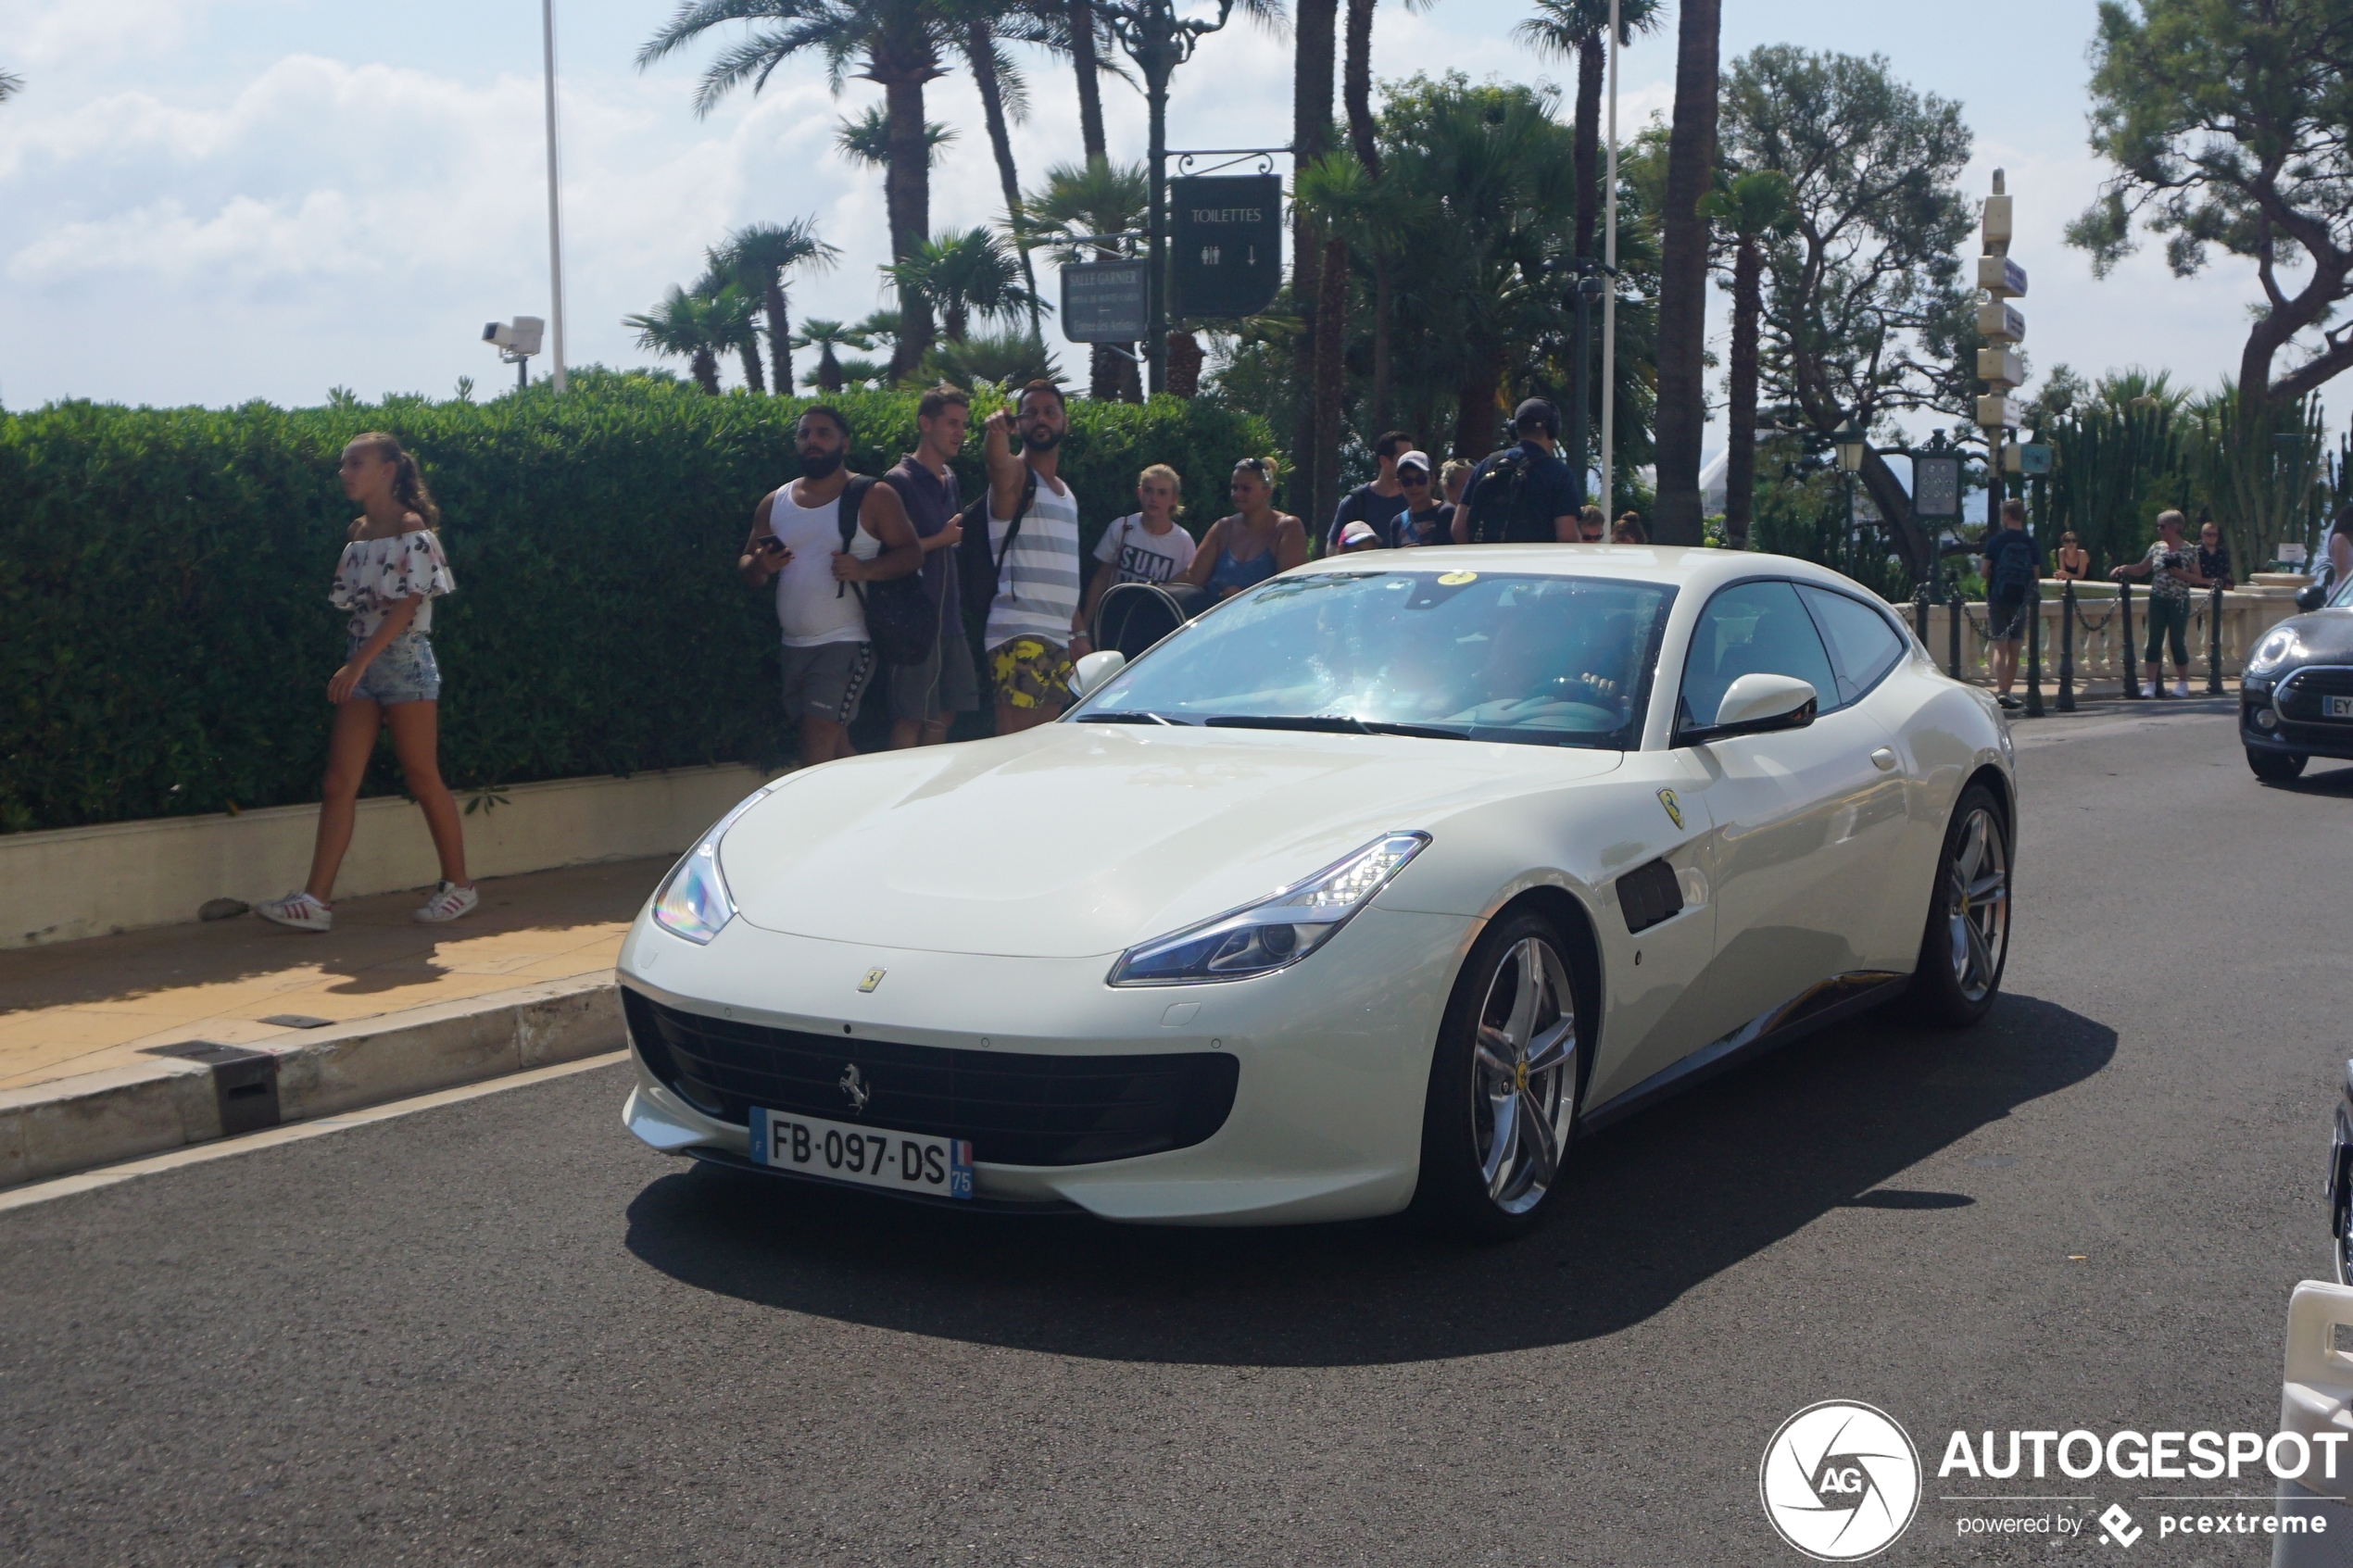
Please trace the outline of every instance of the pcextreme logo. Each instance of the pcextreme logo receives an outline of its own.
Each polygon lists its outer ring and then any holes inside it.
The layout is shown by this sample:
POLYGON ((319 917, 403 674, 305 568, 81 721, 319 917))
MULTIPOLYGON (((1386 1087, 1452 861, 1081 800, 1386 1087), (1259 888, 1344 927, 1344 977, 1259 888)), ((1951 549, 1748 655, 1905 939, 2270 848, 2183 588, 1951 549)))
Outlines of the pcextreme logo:
POLYGON ((1904 1427, 1876 1407, 1847 1400, 1826 1400, 1806 1408, 1784 1422, 1767 1445, 1759 1474, 1760 1497, 1768 1520, 1789 1546, 1819 1562, 1846 1562, 1871 1557, 1895 1541, 1911 1523, 1920 1499, 1921 1467, 1918 1453, 1904 1427))

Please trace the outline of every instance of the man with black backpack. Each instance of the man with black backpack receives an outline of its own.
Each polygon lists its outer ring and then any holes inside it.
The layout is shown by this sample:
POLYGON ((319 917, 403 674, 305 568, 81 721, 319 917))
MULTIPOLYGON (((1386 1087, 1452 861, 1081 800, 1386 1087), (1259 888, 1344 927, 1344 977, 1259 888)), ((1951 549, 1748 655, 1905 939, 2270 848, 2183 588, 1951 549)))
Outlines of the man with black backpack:
POLYGON ((1987 586, 1989 659, 2000 706, 2013 709, 2023 706, 2011 693, 2016 675, 2029 592, 2040 576, 2039 551, 2024 526, 2025 511, 2023 502, 2012 498, 2002 503, 1999 528, 1985 537, 1981 546, 1984 579, 1987 586))
POLYGON ((760 500, 737 570, 744 582, 760 588, 773 581, 782 637, 785 714, 799 722, 800 759, 809 765, 855 754, 848 734, 877 661, 876 633, 870 632, 866 587, 907 578, 922 565, 923 549, 896 491, 868 476, 853 474, 846 466, 850 430, 843 414, 821 404, 801 414, 795 435, 802 476, 760 500))
POLYGON ((1453 521, 1455 543, 1577 543, 1579 497, 1574 475, 1555 453, 1560 418, 1551 403, 1532 397, 1519 404, 1512 423, 1517 445, 1485 459, 1474 472, 1453 521))
POLYGON ((898 494, 924 549, 921 582, 937 628, 930 655, 920 662, 900 665, 890 671, 891 746, 895 749, 944 743, 956 714, 975 710, 979 704, 973 656, 963 625, 957 580, 958 550, 963 534, 957 517, 963 507, 957 477, 950 464, 965 439, 970 406, 968 394, 945 383, 922 393, 917 408, 917 446, 882 478, 898 494))

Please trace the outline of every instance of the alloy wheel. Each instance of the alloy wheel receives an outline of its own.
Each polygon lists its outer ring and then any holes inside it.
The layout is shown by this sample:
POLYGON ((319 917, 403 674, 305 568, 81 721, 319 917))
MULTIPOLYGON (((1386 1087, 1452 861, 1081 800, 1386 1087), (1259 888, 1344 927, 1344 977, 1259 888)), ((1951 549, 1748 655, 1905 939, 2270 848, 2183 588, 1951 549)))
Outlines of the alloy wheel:
POLYGON ((1954 854, 1947 893, 1947 913, 1951 937, 1950 955, 1956 984, 1964 999, 1973 1004, 1984 998, 1999 979, 2008 923, 2007 848, 2002 826, 1991 809, 1981 806, 1971 810, 1963 823, 1954 854))
POLYGON ((1492 973, 1478 1018, 1473 1060, 1472 1116, 1475 1155, 1489 1200, 1506 1214, 1524 1214, 1540 1203, 1556 1177, 1574 1119, 1578 1076, 1577 1042, 1573 996, 1563 960, 1549 941, 1529 935, 1507 947, 1492 973))

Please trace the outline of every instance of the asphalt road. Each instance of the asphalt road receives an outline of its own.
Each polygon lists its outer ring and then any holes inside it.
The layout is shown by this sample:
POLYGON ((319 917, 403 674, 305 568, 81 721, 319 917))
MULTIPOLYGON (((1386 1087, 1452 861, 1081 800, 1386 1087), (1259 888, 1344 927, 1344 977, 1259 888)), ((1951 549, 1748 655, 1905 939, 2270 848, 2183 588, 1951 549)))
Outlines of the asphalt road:
MULTIPOLYGON (((2329 1270, 2318 1185, 2340 1068, 2353 767, 2272 790, 2247 775, 2225 717, 2184 708, 2024 725, 2022 866, 2007 997, 1984 1027, 1956 1036, 1875 1017, 1815 1038, 1588 1142, 1577 1155, 1572 1210, 1529 1241, 1494 1250, 1441 1246, 1393 1223, 1267 1233, 1172 1232, 941 1213, 686 1168, 641 1149, 617 1125, 623 1071, 604 1070, 0 1214, 0 1558, 37 1563, 1754 1564, 1802 1562, 1769 1532, 1757 1498, 1759 1455, 1784 1417, 1829 1397, 1869 1400, 1897 1417, 1925 1452, 1928 1499, 1887 1563, 2047 1562, 2123 1557, 2096 1540, 1961 1539, 1934 1468, 1952 1429, 2271 1429, 2288 1289, 2329 1270)), ((2267 1543, 2150 1534, 2131 1562, 2268 1562, 2267 1543)), ((2044 1489, 2097 1494, 2078 1516, 2152 1488, 2109 1480, 2044 1489)))

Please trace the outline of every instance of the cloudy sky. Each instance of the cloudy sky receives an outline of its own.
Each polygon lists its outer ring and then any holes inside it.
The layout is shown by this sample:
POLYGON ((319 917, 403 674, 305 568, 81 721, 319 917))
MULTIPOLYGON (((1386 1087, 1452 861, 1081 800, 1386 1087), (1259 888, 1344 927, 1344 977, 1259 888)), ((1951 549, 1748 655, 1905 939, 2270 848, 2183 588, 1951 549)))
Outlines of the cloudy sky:
MULTIPOLYGON (((461 374, 492 387, 503 372, 479 336, 484 320, 548 311, 538 6, 533 0, 415 0, 394 9, 302 0, 0 0, 0 67, 26 77, 26 90, 0 109, 0 404, 19 408, 67 396, 160 404, 317 403, 331 386, 447 395, 461 374)), ((847 257, 840 270, 796 290, 796 314, 858 318, 883 303, 874 270, 887 249, 878 178, 843 164, 829 145, 838 119, 879 95, 863 82, 832 96, 813 62, 696 119, 689 96, 706 50, 639 73, 634 51, 668 14, 666 0, 558 0, 571 361, 642 364, 621 319, 698 271, 703 246, 744 221, 810 216, 847 257)), ((1884 56, 1916 86, 1959 100, 1977 139, 1970 190, 2004 166, 2018 203, 2032 358, 2091 371, 2142 362, 2204 387, 2233 368, 2255 285, 2239 266, 2179 282, 2148 252, 2097 282, 2058 231, 2092 197, 2102 171, 2085 148, 2082 87, 2095 0, 1988 0, 1963 10, 1915 1, 1728 0, 1725 57, 1768 41, 1884 56)), ((1290 62, 1285 40, 1239 19, 1178 73, 1171 114, 1172 146, 1236 146, 1287 139, 1290 62)), ((1567 78, 1510 40, 1522 0, 1440 0, 1418 12, 1384 5, 1376 30, 1376 76, 1460 69, 1478 78, 1567 78)), ((991 220, 997 186, 972 89, 956 76, 933 86, 929 112, 963 131, 933 186, 934 228, 991 220)), ((1036 112, 1014 138, 1026 183, 1076 144, 1075 99, 1056 61, 1028 60, 1036 112)), ((1622 115, 1628 131, 1671 103, 1672 27, 1628 51, 1622 115)), ((1145 117, 1138 93, 1105 84, 1114 156, 1140 156, 1145 117)))

